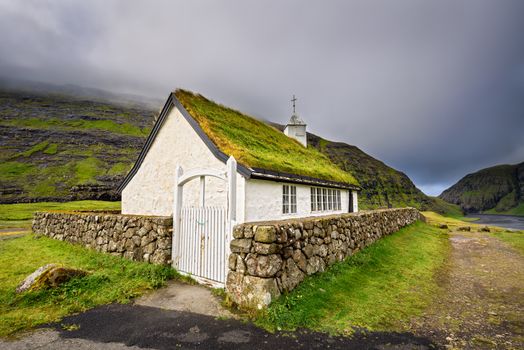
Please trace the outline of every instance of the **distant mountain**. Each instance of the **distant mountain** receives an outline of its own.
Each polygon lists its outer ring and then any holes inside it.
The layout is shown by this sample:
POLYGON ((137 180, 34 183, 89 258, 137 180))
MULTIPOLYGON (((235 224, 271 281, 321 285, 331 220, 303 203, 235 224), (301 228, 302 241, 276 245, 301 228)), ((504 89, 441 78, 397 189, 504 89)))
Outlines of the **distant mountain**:
POLYGON ((135 160, 154 122, 154 112, 149 108, 137 106, 125 106, 115 103, 102 102, 57 94, 16 91, 4 91, 0 90, 0 203, 8 203, 42 201, 60 201, 84 199, 119 199, 115 190, 135 160))
POLYGON ((524 215, 524 161, 523 163, 512 165, 500 165, 484 169, 472 174, 468 174, 454 185, 442 193, 439 197, 448 202, 460 205, 463 210, 467 212, 480 212, 498 214, 524 215))
MULTIPOLYGON (((64 93, 54 86, 52 94, 46 90, 48 84, 28 87, 19 86, 14 90, 0 89, 0 203, 8 203, 53 200, 62 201, 78 199, 118 199, 116 188, 135 161, 153 125, 160 103, 154 108, 140 103, 108 102, 112 95, 89 90, 92 97, 85 97, 83 88, 69 90, 64 86, 64 93)), ((412 206, 425 210, 434 210, 440 212, 459 211, 457 207, 423 194, 406 175, 388 166, 352 145, 325 140, 313 134, 308 134, 308 143, 324 153, 343 169, 352 173, 363 187, 359 202, 362 209, 385 207, 412 206)), ((278 124, 271 124, 282 129, 278 124)))
POLYGON ((35 81, 21 80, 17 80, 10 78, 0 77, 0 89, 4 91, 33 93, 39 95, 53 95, 66 96, 96 102, 108 102, 113 104, 117 104, 129 107, 142 107, 156 110, 161 107, 164 101, 160 99, 151 98, 139 95, 111 92, 106 90, 69 84, 60 85, 35 81))

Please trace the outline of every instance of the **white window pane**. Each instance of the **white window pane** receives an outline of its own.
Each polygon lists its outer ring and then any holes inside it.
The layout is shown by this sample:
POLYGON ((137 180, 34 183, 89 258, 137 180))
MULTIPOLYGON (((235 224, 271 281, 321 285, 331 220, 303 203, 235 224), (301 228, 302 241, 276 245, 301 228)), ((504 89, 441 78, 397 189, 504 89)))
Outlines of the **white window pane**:
POLYGON ((316 211, 316 192, 315 188, 311 188, 310 190, 311 194, 310 198, 311 204, 311 212, 316 211))
POLYGON ((323 210, 327 210, 327 189, 323 188, 322 191, 322 206, 323 210))

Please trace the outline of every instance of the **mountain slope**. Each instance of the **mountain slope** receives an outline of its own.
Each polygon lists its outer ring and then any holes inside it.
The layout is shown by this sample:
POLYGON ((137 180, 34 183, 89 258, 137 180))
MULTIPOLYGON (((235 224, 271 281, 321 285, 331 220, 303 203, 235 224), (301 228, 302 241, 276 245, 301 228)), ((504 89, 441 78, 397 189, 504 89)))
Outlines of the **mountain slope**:
POLYGON ((439 197, 448 202, 460 205, 466 212, 486 212, 498 214, 507 214, 524 215, 524 161, 523 163, 512 165, 500 165, 484 169, 472 174, 467 175, 441 194, 439 197))
POLYGON ((58 95, 37 94, 29 92, 0 91, 0 202, 4 203, 55 200, 60 201, 78 199, 118 199, 115 189, 134 161, 148 134, 153 121, 153 113, 148 109, 137 107, 127 107, 58 95))

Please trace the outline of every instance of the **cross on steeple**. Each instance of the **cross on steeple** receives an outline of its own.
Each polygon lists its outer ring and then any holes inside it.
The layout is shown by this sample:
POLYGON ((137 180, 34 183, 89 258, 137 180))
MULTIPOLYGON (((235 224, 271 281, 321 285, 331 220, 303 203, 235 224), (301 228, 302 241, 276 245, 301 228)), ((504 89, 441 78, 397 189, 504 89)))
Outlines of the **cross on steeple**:
POLYGON ((293 114, 296 114, 295 105, 296 100, 297 102, 297 99, 294 94, 293 97, 291 101, 292 101, 293 105, 293 114))

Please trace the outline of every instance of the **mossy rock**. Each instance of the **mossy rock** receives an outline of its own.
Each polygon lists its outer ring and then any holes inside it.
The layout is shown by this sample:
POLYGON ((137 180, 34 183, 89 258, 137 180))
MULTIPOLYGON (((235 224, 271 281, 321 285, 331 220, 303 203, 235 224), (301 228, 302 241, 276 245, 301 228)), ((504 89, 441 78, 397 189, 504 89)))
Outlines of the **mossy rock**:
POLYGON ((22 292, 36 290, 50 288, 55 288, 74 277, 81 277, 87 275, 87 272, 79 269, 71 268, 56 264, 48 264, 41 267, 24 279, 24 280, 16 289, 17 294, 22 292))

